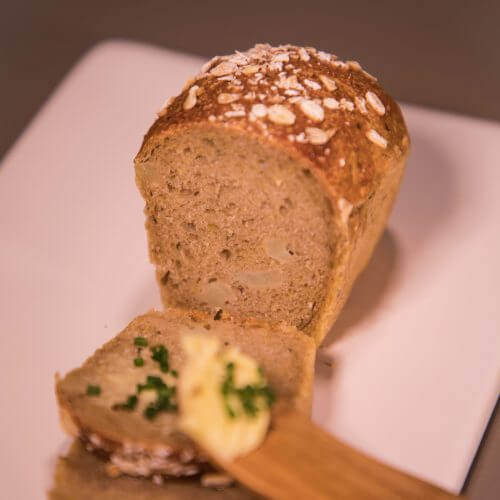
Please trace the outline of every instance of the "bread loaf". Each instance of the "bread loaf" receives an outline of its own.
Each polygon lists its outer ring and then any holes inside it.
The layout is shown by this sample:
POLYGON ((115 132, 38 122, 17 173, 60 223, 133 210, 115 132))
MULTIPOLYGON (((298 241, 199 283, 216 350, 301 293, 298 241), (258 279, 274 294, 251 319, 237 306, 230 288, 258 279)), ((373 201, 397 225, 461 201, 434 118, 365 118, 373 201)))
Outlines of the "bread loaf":
POLYGON ((157 474, 169 476, 190 476, 203 472, 208 466, 205 458, 198 453, 192 442, 176 429, 177 412, 166 411, 157 414, 154 419, 146 419, 144 411, 155 391, 136 392, 137 384, 145 384, 149 376, 160 377, 169 385, 177 386, 170 371, 161 370, 158 363, 151 359, 150 347, 162 344, 168 351, 168 370, 182 370, 185 355, 179 342, 184 334, 199 332, 217 337, 224 346, 236 346, 243 352, 254 358, 264 370, 266 378, 277 394, 277 401, 272 410, 278 412, 291 408, 308 413, 311 407, 312 385, 315 351, 314 341, 290 326, 270 325, 256 321, 237 321, 223 316, 216 321, 203 312, 178 311, 170 309, 164 313, 152 312, 134 319, 124 330, 87 360, 82 367, 72 371, 57 383, 56 390, 63 427, 72 435, 81 439, 90 449, 100 452, 120 471, 136 476, 151 476, 157 474), (123 407, 130 396, 137 394, 137 399, 133 406, 123 407), (98 388, 99 395, 87 394, 88 386, 98 388), (135 344, 138 336, 147 347, 141 348, 135 344), (144 361, 138 367, 134 361, 138 357, 144 361))
POLYGON ((356 61, 342 62, 334 56, 308 47, 258 45, 247 52, 212 59, 161 112, 150 129, 135 160, 137 184, 145 200, 150 257, 155 266, 164 305, 216 312, 220 309, 244 317, 287 322, 321 342, 338 315, 357 276, 368 261, 383 229, 399 186, 409 148, 407 131, 398 105, 356 61))

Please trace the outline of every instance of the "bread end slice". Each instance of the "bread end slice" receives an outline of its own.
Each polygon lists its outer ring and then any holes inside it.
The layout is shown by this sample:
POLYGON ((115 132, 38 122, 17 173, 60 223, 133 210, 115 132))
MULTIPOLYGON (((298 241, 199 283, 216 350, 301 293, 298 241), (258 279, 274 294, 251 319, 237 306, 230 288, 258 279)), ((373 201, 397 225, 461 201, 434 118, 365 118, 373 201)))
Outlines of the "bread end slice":
POLYGON ((256 359, 262 367, 270 384, 277 393, 277 402, 273 411, 279 412, 291 408, 308 413, 311 406, 315 345, 312 339, 293 328, 277 324, 272 325, 258 321, 248 320, 239 321, 227 316, 216 319, 203 313, 171 309, 162 313, 153 311, 135 319, 118 335, 99 349, 79 368, 72 371, 55 385, 63 426, 73 437, 76 433, 89 449, 99 451, 123 471, 133 475, 150 476, 156 473, 172 476, 196 475, 207 468, 206 459, 176 427, 177 414, 173 412, 162 412, 153 419, 145 418, 144 411, 151 394, 141 393, 136 408, 118 411, 114 405, 126 402, 128 397, 136 392, 137 384, 143 384, 148 376, 167 378, 159 363, 151 359, 150 347, 163 344, 169 352, 169 369, 180 371, 185 358, 180 341, 183 335, 189 332, 216 336, 224 346, 237 346, 245 353, 256 359), (146 340, 148 347, 139 347, 133 342, 138 336, 146 340), (87 394, 88 386, 99 386, 100 395, 87 394), (136 366, 133 360, 140 357, 144 360, 144 366, 136 366))

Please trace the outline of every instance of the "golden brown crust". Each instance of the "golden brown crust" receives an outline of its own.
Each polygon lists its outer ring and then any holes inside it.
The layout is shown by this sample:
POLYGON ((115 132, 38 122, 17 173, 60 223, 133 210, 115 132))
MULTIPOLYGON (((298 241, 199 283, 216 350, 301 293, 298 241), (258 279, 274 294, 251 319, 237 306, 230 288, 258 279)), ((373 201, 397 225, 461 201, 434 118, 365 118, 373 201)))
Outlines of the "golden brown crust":
POLYGON ((388 166, 406 156, 409 146, 406 127, 398 105, 380 86, 375 79, 354 62, 341 62, 334 56, 309 48, 301 48, 288 45, 274 48, 267 45, 258 45, 246 53, 214 58, 203 69, 201 73, 187 83, 183 91, 168 104, 145 137, 137 159, 147 156, 154 138, 194 124, 210 122, 215 125, 241 129, 282 146, 292 155, 298 155, 309 160, 313 170, 328 186, 329 190, 335 198, 343 198, 354 205, 362 204, 376 189, 388 166))

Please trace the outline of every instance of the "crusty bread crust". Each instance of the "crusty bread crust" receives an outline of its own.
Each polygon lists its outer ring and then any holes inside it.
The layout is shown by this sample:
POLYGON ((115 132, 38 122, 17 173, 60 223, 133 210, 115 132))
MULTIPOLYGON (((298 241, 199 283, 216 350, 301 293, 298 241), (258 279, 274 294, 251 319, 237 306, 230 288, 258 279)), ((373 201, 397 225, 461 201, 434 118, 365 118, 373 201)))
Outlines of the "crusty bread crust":
POLYGON ((203 68, 201 73, 187 82, 182 92, 165 107, 146 135, 135 161, 140 161, 147 155, 159 136, 170 133, 175 128, 206 122, 226 127, 233 127, 256 135, 264 140, 273 142, 290 154, 297 154, 309 160, 314 172, 325 181, 334 198, 343 198, 355 206, 364 202, 377 190, 382 176, 407 154, 409 147, 408 133, 399 106, 383 89, 374 77, 363 71, 357 61, 342 62, 332 55, 310 48, 304 49, 292 46, 274 48, 267 45, 258 45, 247 53, 214 58, 203 68), (263 118, 251 111, 255 104, 263 104, 268 108, 273 105, 283 106, 294 114, 294 122, 289 124, 273 121, 268 112, 263 118), (301 110, 300 99, 316 100, 323 110, 324 118, 319 123, 301 110), (307 136, 307 127, 335 132, 329 140, 321 144, 307 136), (388 142, 385 148, 366 137, 372 129, 388 142), (195 103, 191 108, 185 104, 195 85, 195 103), (220 95, 241 96, 235 101, 221 103, 220 95), (289 64, 291 68, 287 74, 297 78, 290 81, 279 76, 289 64), (330 109, 325 105, 333 97, 338 103, 338 108, 330 109), (254 65, 258 66, 258 72, 245 74, 245 69, 254 65), (334 82, 335 89, 324 83, 325 77, 334 82), (227 64, 227 70, 217 70, 222 64, 227 64), (298 92, 298 95, 286 95, 290 90, 298 92), (256 74, 264 75, 257 81, 256 74), (369 102, 377 103, 375 108, 369 102))
MULTIPOLYGON (((228 128, 248 134, 281 150, 284 156, 306 163, 330 200, 334 217, 336 246, 332 273, 326 296, 315 311, 315 318, 305 329, 319 345, 329 331, 346 300, 356 278, 367 263, 382 232, 399 187, 409 149, 409 137, 399 106, 382 88, 374 77, 366 72, 354 61, 342 62, 335 56, 314 49, 291 46, 271 47, 267 45, 258 45, 247 52, 215 58, 205 65, 201 73, 189 81, 178 96, 170 100, 146 135, 135 161, 137 166, 146 162, 167 137, 181 134, 201 125, 221 129, 228 128)), ((140 177, 140 168, 136 168, 138 184, 143 194, 146 188, 140 177)))

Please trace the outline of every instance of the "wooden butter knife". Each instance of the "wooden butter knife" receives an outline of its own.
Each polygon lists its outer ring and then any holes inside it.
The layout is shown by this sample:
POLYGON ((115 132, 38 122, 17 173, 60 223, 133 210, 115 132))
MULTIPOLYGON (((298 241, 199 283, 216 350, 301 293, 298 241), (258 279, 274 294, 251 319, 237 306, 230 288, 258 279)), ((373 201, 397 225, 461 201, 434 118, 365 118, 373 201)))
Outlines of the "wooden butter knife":
POLYGON ((231 462, 222 462, 214 457, 211 458, 237 480, 259 494, 272 499, 302 500, 317 499, 362 500, 367 499, 400 500, 424 500, 464 498, 442 490, 438 487, 381 463, 363 454, 344 444, 314 424, 306 417, 297 413, 289 413, 273 418, 272 427, 262 445, 254 451, 231 462))

